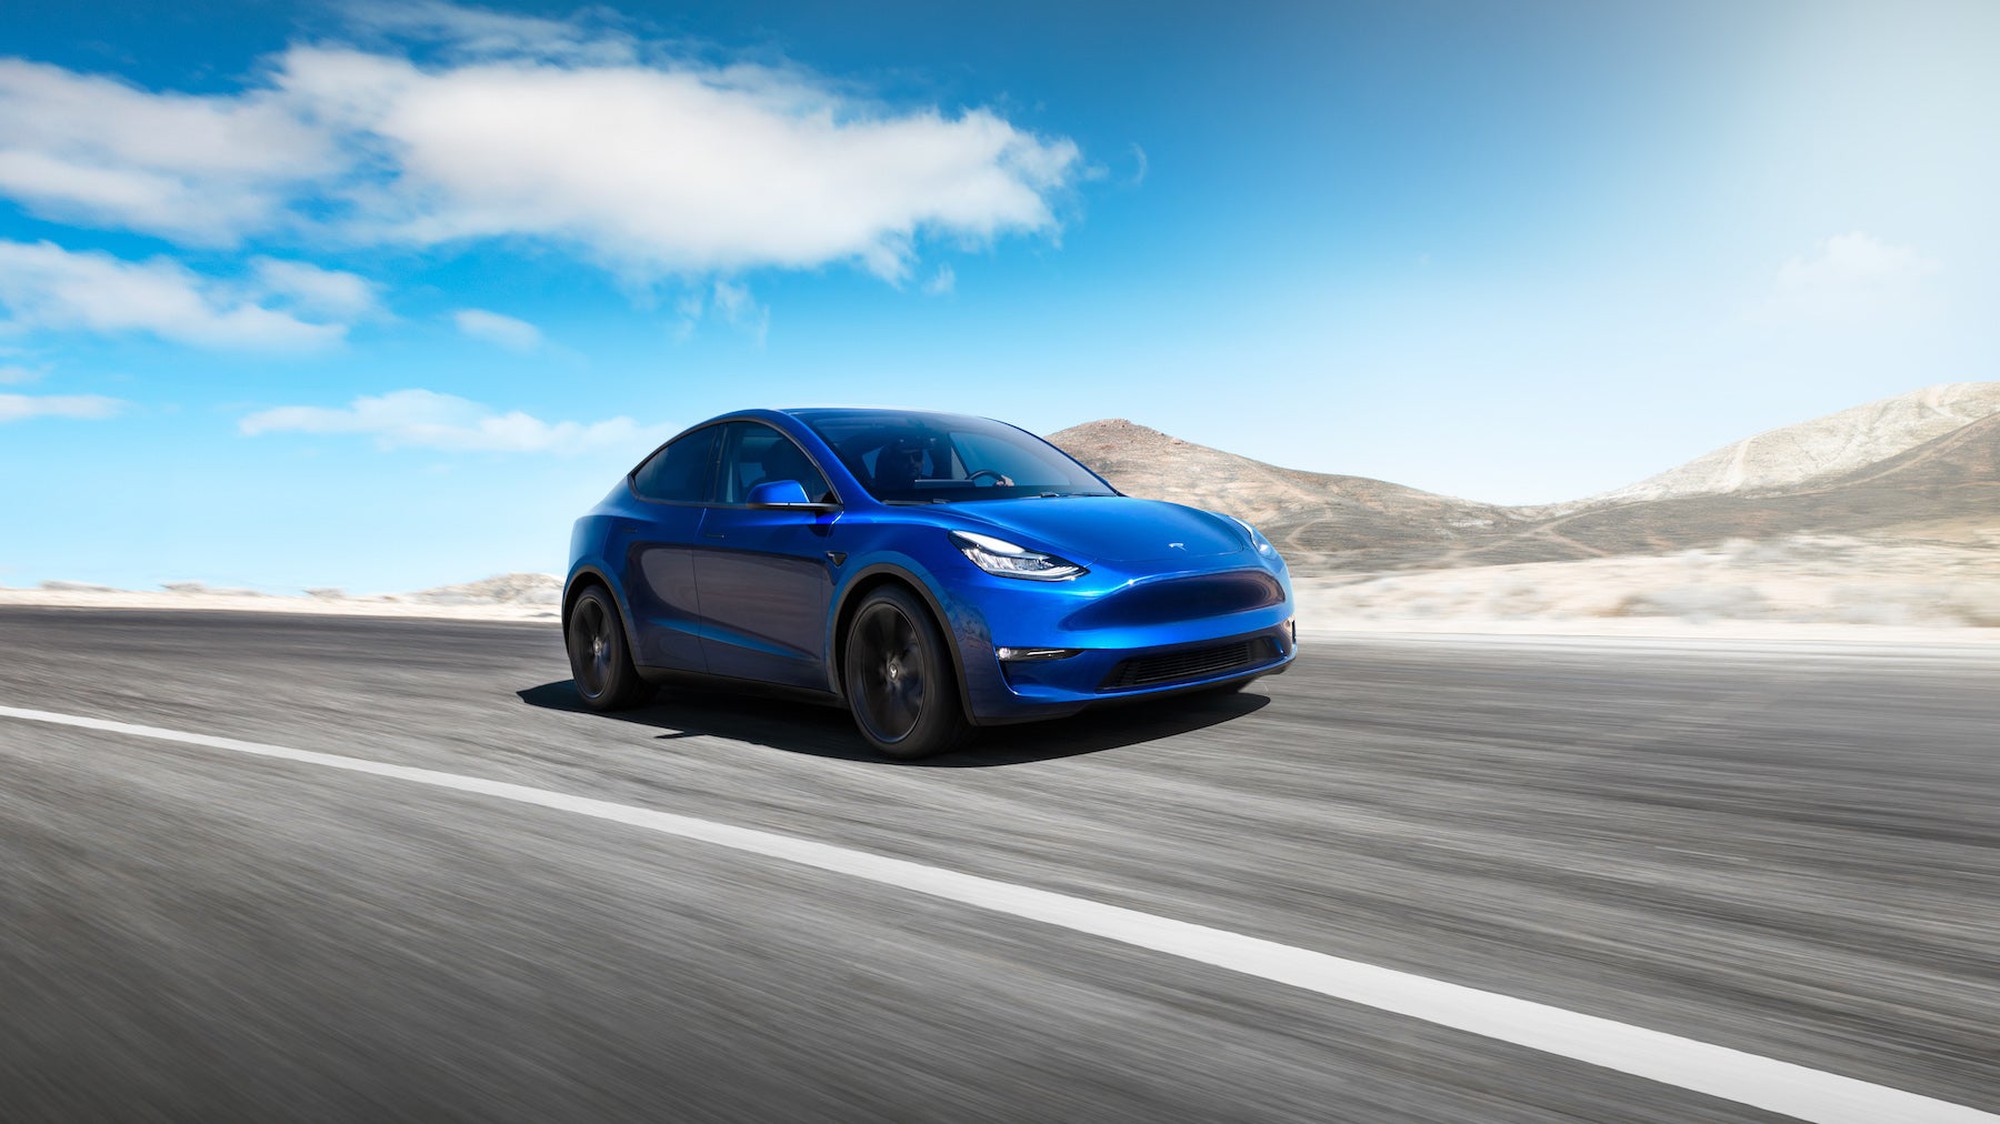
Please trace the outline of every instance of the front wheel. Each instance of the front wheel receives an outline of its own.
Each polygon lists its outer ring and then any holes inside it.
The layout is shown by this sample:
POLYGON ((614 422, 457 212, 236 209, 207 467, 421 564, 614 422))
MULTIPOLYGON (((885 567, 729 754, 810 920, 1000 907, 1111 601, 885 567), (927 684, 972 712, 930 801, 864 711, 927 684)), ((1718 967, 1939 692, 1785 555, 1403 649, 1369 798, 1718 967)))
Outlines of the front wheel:
POLYGON ((630 707, 644 698, 648 691, 634 664, 616 605, 607 589, 594 585, 581 594, 571 613, 565 638, 576 687, 584 704, 594 710, 606 711, 630 707))
POLYGON ((847 633, 844 666, 847 699, 861 734, 883 755, 898 759, 917 759, 947 750, 962 741, 967 731, 944 638, 927 609, 909 591, 887 585, 869 594, 855 613, 847 633))

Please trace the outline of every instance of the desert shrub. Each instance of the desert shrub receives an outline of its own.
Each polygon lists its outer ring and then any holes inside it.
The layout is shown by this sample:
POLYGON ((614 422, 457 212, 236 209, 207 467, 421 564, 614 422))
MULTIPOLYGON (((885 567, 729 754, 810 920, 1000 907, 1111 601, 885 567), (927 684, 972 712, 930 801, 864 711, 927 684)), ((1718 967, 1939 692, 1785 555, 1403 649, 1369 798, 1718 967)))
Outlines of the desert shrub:
POLYGON ((1751 619, 1768 618, 1771 614, 1771 605, 1761 592, 1752 586, 1706 583, 1694 583, 1630 594, 1617 604, 1612 616, 1656 616, 1677 617, 1697 622, 1712 619, 1751 619))

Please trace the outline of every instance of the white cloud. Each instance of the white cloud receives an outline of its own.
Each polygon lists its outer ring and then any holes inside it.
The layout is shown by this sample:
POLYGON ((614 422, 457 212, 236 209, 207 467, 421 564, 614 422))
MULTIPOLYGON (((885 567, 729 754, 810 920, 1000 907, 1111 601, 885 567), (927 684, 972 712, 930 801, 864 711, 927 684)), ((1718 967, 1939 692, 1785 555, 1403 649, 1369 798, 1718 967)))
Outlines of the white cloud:
POLYGON ((769 308, 757 302, 746 285, 719 280, 714 284, 712 306, 717 314, 730 324, 751 334, 758 346, 762 347, 768 333, 770 318, 769 308))
POLYGON ((923 292, 932 295, 944 295, 953 292, 955 288, 955 270, 948 264, 941 264, 932 276, 923 286, 923 292))
POLYGON ((346 408, 287 406, 261 411, 240 420, 239 431, 251 436, 275 432, 368 435, 383 449, 412 447, 460 451, 580 453, 603 449, 631 449, 636 453, 672 434, 663 427, 642 425, 625 416, 588 424, 571 421, 546 422, 519 411, 501 413, 466 399, 421 389, 405 389, 374 397, 359 397, 346 408))
POLYGON ((760 348, 764 345, 770 326, 770 309, 756 300, 747 284, 719 278, 706 288, 687 292, 676 302, 675 309, 678 319, 673 334, 679 343, 692 338, 701 322, 706 318, 731 326, 749 335, 760 348))
POLYGON ((335 343, 346 333, 342 325, 309 323, 289 313, 262 306, 231 287, 199 276, 167 258, 134 263, 97 252, 72 252, 48 242, 30 243, 0 241, 0 305, 9 317, 0 327, 105 332, 142 331, 173 340, 205 346, 285 350, 309 348, 335 343))
POLYGON ((97 395, 35 396, 15 394, 0 394, 0 424, 38 417, 54 417, 93 420, 108 418, 119 412, 127 404, 120 400, 97 395))
POLYGON ((345 6, 348 21, 359 29, 390 39, 412 39, 437 43, 457 57, 484 58, 526 55, 583 63, 612 64, 631 63, 637 56, 637 45, 630 36, 603 26, 589 26, 585 20, 601 24, 607 9, 587 9, 568 21, 516 15, 454 5, 440 0, 366 0, 345 6))
POLYGON ((537 349, 542 343, 542 334, 536 326, 523 320, 481 309, 462 309, 453 314, 454 323, 464 335, 490 342, 512 350, 525 352, 537 349))
POLYGON ((1908 246, 1886 242, 1859 231, 1828 238, 1813 256, 1789 259, 1780 269, 1767 310, 1775 315, 1823 319, 1867 316, 1907 310, 1915 302, 1925 279, 1936 272, 1940 264, 1908 246))
POLYGON ((308 263, 260 257, 252 260, 251 265, 258 283, 265 292, 284 301, 303 313, 331 319, 350 320, 384 314, 375 283, 352 273, 322 268, 308 263))
POLYGON ((523 58, 426 71, 403 59, 349 50, 294 48, 283 57, 278 78, 289 96, 347 129, 395 173, 354 196, 367 237, 425 245, 470 238, 527 236, 572 246, 620 272, 642 276, 734 271, 763 266, 806 268, 849 259, 888 279, 904 277, 922 232, 983 241, 1005 232, 1054 229, 1048 195, 1066 184, 1079 157, 1073 142, 1042 140, 981 109, 950 119, 934 110, 893 114, 803 77, 761 67, 583 66, 523 58))
POLYGON ((892 108, 802 70, 691 61, 586 23, 499 15, 427 0, 414 5, 372 3, 351 10, 363 34, 425 42, 423 66, 405 49, 299 45, 267 60, 259 83, 232 97, 156 93, 38 63, 0 60, 0 190, 47 217, 135 229, 201 243, 228 243, 262 231, 419 247, 475 239, 528 239, 565 248, 637 281, 852 262, 895 282, 909 276, 924 238, 980 243, 1011 233, 1055 233, 1054 200, 1083 174, 1076 144, 1029 133, 987 109, 892 108))
POLYGON ((45 371, 20 365, 0 365, 0 385, 17 385, 35 381, 42 377, 45 371))
POLYGON ((337 172, 340 165, 334 136, 304 118, 276 89, 256 89, 232 96, 198 96, 144 91, 118 81, 17 59, 0 59, 0 190, 43 217, 128 228, 202 244, 233 244, 246 233, 273 227, 303 182, 337 172))
POLYGON ((673 333, 676 341, 684 343, 692 338, 698 325, 706 310, 706 299, 700 291, 695 291, 683 295, 676 303, 676 312, 679 318, 673 333))

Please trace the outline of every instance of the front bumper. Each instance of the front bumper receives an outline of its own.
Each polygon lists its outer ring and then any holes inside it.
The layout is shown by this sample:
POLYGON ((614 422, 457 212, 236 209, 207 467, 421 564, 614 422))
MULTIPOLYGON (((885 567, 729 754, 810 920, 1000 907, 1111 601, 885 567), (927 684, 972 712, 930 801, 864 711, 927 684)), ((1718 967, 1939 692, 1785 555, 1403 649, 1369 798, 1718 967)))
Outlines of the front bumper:
POLYGON ((1235 566, 1144 575, 1095 574, 1063 586, 955 574, 958 595, 948 605, 971 721, 982 726, 1065 716, 1104 702, 1197 690, 1284 671, 1295 657, 1294 606, 1286 573, 1250 557, 1235 566), (1000 648, 1065 650, 1074 653, 1058 659, 1001 660, 1000 648))
POLYGON ((1237 637, 1152 648, 1083 650, 1064 660, 1001 663, 1001 674, 1013 704, 1002 716, 979 715, 981 722, 1020 720, 1074 713, 1097 703, 1200 689, 1285 671, 1297 652, 1290 622, 1237 637))

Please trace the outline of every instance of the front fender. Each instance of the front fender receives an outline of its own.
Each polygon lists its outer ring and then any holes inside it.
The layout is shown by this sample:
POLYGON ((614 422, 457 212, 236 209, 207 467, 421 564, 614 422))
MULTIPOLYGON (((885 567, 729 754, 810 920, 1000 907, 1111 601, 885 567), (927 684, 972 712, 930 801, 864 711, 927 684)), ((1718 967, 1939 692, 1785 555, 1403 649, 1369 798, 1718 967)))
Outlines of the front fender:
POLYGON ((975 724, 981 711, 991 712, 991 702, 1005 698, 1006 690, 993 655, 986 619, 971 602, 955 594, 918 560, 898 552, 874 555, 845 576, 837 588, 829 618, 826 650, 835 655, 828 664, 829 689, 844 699, 844 647, 841 633, 849 611, 865 593, 887 578, 913 589, 925 602, 944 630, 964 713, 975 724))

